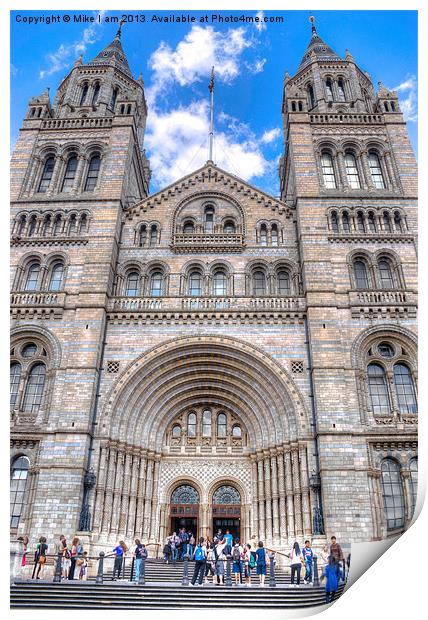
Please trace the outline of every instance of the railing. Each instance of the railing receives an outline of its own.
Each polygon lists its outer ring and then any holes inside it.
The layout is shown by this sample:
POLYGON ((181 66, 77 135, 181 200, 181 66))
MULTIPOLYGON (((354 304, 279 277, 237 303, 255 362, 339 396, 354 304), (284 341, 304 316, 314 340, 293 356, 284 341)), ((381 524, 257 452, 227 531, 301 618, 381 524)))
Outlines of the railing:
POLYGON ((315 123, 329 124, 330 123, 357 124, 379 124, 383 123, 383 116, 380 114, 361 114, 357 113, 353 114, 343 113, 327 113, 325 114, 310 114, 310 122, 315 123))
POLYGON ((11 294, 11 306, 60 306, 64 305, 65 299, 65 292, 19 292, 11 294))
POLYGON ((174 250, 186 251, 188 250, 192 252, 221 248, 231 251, 241 251, 245 248, 244 241, 244 235, 236 233, 185 233, 177 233, 172 236, 171 248, 174 250))
POLYGON ((349 293, 351 305, 379 305, 416 304, 416 298, 413 292, 381 290, 382 291, 352 291, 349 293))
POLYGON ((226 297, 216 296, 194 297, 163 297, 159 298, 149 297, 114 297, 108 303, 108 312, 163 311, 221 311, 263 311, 267 310, 290 311, 306 311, 306 302, 303 297, 226 297))
POLYGON ((111 118, 94 118, 91 117, 87 118, 74 118, 52 119, 43 120, 42 127, 44 129, 65 129, 86 128, 91 127, 95 128, 104 127, 108 127, 112 125, 113 119, 111 118))

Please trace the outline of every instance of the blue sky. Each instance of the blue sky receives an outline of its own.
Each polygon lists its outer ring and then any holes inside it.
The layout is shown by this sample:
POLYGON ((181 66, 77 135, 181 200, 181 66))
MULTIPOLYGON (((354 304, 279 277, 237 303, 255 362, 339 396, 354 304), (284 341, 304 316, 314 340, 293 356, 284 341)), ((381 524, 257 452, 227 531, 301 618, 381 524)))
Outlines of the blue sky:
MULTIPOLYGON (((153 11, 146 11, 146 23, 127 23, 123 28, 122 43, 135 78, 142 71, 149 107, 145 145, 153 170, 151 193, 203 164, 207 158, 209 103, 208 81, 212 63, 216 65, 215 102, 216 134, 214 160, 222 167, 274 195, 279 193, 277 170, 278 159, 283 150, 281 107, 284 70, 294 74, 310 39, 309 11, 265 12, 265 15, 282 15, 285 23, 260 25, 237 23, 209 24, 158 24, 151 22, 153 11)), ((348 48, 361 68, 369 72, 375 85, 380 79, 387 87, 397 89, 408 123, 409 135, 416 151, 417 144, 417 11, 316 11, 315 16, 318 33, 342 58, 348 48)), ((16 22, 16 16, 34 16, 51 15, 47 12, 16 11, 11 13, 11 95, 12 99, 11 140, 14 145, 29 97, 38 95, 49 85, 52 98, 58 85, 81 52, 86 63, 113 39, 118 25, 104 22, 105 17, 120 15, 119 11, 101 13, 102 23, 89 25, 66 23, 29 25, 16 22)), ((193 11, 197 20, 207 12, 193 11)), ((241 11, 219 14, 239 16, 241 11)), ((165 11, 157 14, 165 16, 174 13, 165 11)), ((99 15, 88 10, 87 15, 99 15)))

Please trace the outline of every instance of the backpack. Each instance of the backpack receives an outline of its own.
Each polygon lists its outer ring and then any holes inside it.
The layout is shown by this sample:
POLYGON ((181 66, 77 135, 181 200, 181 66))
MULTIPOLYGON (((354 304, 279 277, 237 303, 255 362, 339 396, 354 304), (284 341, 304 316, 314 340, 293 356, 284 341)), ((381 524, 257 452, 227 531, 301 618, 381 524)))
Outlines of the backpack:
POLYGON ((250 552, 249 562, 249 566, 250 568, 254 568, 256 564, 255 558, 255 554, 254 552, 250 552))
POLYGON ((238 562, 240 561, 241 557, 239 547, 235 546, 233 549, 232 554, 233 561, 238 562))
POLYGON ((203 561, 205 558, 205 554, 204 550, 200 544, 199 544, 196 549, 195 556, 195 561, 203 561))
POLYGON ((143 548, 141 544, 140 544, 136 546, 135 551, 135 555, 136 559, 142 558, 142 550, 143 548))

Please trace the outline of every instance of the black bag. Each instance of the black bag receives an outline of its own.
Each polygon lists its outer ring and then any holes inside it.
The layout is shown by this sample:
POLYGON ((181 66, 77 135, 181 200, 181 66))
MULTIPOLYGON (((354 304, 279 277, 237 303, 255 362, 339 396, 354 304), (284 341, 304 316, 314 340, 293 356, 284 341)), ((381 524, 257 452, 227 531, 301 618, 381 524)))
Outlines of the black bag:
POLYGON ((239 547, 235 547, 233 548, 232 557, 234 562, 239 562, 241 558, 239 547))

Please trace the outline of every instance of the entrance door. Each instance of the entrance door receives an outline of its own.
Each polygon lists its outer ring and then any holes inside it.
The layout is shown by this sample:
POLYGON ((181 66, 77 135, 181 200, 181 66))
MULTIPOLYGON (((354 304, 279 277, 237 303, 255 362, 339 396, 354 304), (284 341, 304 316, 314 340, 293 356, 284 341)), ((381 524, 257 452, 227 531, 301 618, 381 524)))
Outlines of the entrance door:
POLYGON ((198 534, 199 500, 199 495, 197 491, 193 486, 186 484, 182 484, 174 489, 171 495, 170 522, 171 528, 171 533, 175 531, 177 534, 179 530, 184 527, 188 533, 191 532, 197 540, 198 534))
POLYGON ((228 529, 233 538, 233 539, 240 538, 240 519, 215 518, 213 520, 213 535, 215 535, 220 529, 224 535, 228 529))
POLYGON ((241 534, 241 499, 239 491, 233 486, 229 485, 222 485, 215 490, 213 497, 213 511, 212 515, 213 521, 213 536, 221 529, 224 535, 228 529, 233 538, 240 538, 241 534))
POLYGON ((178 531, 184 527, 187 532, 192 532, 196 540, 198 530, 197 523, 197 518, 181 517, 171 517, 171 533, 175 532, 178 533, 178 531))

